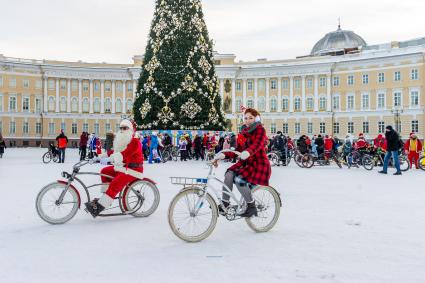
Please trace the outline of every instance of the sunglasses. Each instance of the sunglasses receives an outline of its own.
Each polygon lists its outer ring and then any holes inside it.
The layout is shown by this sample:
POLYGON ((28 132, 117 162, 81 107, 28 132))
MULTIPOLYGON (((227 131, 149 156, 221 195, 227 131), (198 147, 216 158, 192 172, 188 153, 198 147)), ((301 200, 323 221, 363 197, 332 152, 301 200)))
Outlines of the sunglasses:
POLYGON ((119 127, 120 130, 127 130, 130 128, 126 126, 122 126, 124 127, 119 127))

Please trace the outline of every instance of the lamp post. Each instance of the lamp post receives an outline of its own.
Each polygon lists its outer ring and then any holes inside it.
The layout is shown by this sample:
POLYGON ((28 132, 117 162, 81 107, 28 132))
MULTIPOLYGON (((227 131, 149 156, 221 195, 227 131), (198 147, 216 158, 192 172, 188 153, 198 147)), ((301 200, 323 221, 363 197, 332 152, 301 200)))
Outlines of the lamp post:
POLYGON ((391 112, 394 116, 394 121, 396 130, 401 136, 401 114, 403 113, 403 109, 397 108, 393 108, 391 111, 391 112))

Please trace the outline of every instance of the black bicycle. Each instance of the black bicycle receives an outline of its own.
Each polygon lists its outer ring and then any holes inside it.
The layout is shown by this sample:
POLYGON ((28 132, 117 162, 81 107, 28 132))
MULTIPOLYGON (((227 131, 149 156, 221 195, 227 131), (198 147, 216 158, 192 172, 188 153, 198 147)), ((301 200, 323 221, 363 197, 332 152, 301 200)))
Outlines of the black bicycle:
POLYGON ((53 160, 53 162, 59 162, 59 152, 57 148, 52 144, 49 144, 49 148, 47 152, 43 154, 42 159, 43 163, 47 164, 53 160))

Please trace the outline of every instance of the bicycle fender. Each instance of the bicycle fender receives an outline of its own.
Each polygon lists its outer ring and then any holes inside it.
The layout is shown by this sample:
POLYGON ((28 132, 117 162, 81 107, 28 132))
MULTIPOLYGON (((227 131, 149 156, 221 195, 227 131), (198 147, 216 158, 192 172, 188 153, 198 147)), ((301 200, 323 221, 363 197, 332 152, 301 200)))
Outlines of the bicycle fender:
MULTIPOLYGON (((70 184, 70 188, 74 190, 77 194, 78 198, 78 206, 80 209, 81 203, 81 198, 78 190, 76 189, 74 185, 70 184)), ((57 182, 63 184, 67 185, 67 182, 62 180, 57 180, 57 182)))

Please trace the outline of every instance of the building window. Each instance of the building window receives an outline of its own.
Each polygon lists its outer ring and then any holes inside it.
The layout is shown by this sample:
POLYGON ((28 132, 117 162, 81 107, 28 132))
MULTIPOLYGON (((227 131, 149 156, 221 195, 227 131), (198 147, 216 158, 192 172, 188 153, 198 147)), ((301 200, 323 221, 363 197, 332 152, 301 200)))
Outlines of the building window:
POLYGON ((252 99, 251 97, 247 99, 247 105, 245 105, 249 108, 254 108, 254 102, 253 97, 252 99))
POLYGON ((105 99, 105 103, 104 108, 105 106, 105 112, 109 113, 111 112, 112 102, 111 104, 111 100, 109 97, 105 99))
POLYGON ((62 112, 66 112, 67 108, 67 98, 64 96, 63 95, 60 99, 60 111, 62 112))
POLYGON ((416 90, 412 90, 410 93, 410 103, 411 107, 415 107, 419 106, 419 92, 416 90))
POLYGON ((379 72, 381 73, 378 73, 378 83, 384 83, 385 81, 385 76, 383 72, 379 72))
POLYGON ((265 111, 265 105, 266 103, 265 98, 264 96, 260 96, 258 99, 258 110, 262 112, 263 111, 265 111))
POLYGON ((106 123, 105 126, 105 132, 107 133, 111 131, 111 124, 110 123, 106 123))
POLYGON ((115 126, 115 132, 118 132, 119 130, 119 126, 118 122, 115 126))
POLYGON ((347 78, 347 84, 350 85, 354 85, 354 76, 353 75, 349 75, 347 78))
POLYGON ((347 97, 347 110, 354 110, 354 95, 350 95, 348 96, 347 97))
POLYGON ((35 101, 35 112, 37 113, 41 113, 42 111, 42 99, 40 98, 36 98, 35 101))
POLYGON ((252 80, 248 80, 247 83, 247 89, 250 91, 254 90, 253 89, 253 81, 252 80))
POLYGON ((100 130, 99 123, 94 123, 94 132, 96 136, 99 136, 100 130))
POLYGON ((106 82, 105 85, 105 90, 106 92, 110 92, 111 90, 111 86, 110 82, 106 82))
POLYGON ((89 84, 86 82, 84 82, 83 85, 83 90, 84 92, 88 92, 89 90, 89 84))
POLYGON ((71 85, 72 92, 73 91, 77 91, 78 87, 78 81, 76 80, 72 80, 71 85))
POLYGON ((339 76, 335 76, 334 78, 333 76, 333 86, 339 86, 340 82, 340 80, 339 76))
POLYGON ((307 105, 306 106, 307 110, 313 110, 314 106, 314 101, 312 97, 308 97, 306 103, 307 105))
POLYGON ((94 100, 93 109, 94 112, 100 112, 100 98, 96 97, 94 100))
POLYGON ((48 110, 51 111, 55 111, 55 98, 52 96, 51 95, 48 99, 48 110))
POLYGON ((61 132, 62 130, 65 134, 66 132, 66 123, 65 122, 61 122, 61 132))
POLYGON ((369 94, 362 94, 362 109, 366 110, 369 109, 369 94))
POLYGON ((41 122, 36 122, 35 128, 36 130, 36 134, 39 134, 37 135, 41 134, 41 122))
POLYGON ((78 99, 75 97, 73 97, 71 101, 71 111, 73 112, 77 112, 78 110, 78 99))
POLYGON ((0 95, 0 112, 3 112, 3 97, 4 96, 0 95))
POLYGON ((28 97, 23 97, 22 106, 22 112, 29 112, 30 108, 30 98, 28 97))
POLYGON ((66 90, 67 84, 66 80, 60 80, 60 89, 62 90, 66 90))
POLYGON ((319 110, 325 110, 326 108, 326 98, 324 97, 320 97, 319 100, 319 110))
POLYGON ((339 128, 339 124, 340 123, 337 122, 333 123, 333 134, 339 134, 340 126, 339 128))
POLYGON ((115 88, 116 86, 116 91, 117 91, 121 92, 122 90, 122 82, 116 82, 115 88))
POLYGON ((29 132, 29 123, 25 121, 23 124, 23 134, 28 134, 29 132))
POLYGON ((14 96, 10 96, 9 99, 9 112, 16 112, 16 97, 14 96))
POLYGON ((127 99, 127 113, 131 113, 132 111, 133 104, 132 99, 127 99))
POLYGON ((283 79, 285 80, 282 80, 282 88, 284 89, 288 89, 289 84, 287 79, 283 79))
POLYGON ((300 78, 299 80, 298 78, 294 80, 294 88, 296 89, 300 89, 300 78))
POLYGON ((54 90, 55 88, 55 81, 53 79, 49 79, 51 80, 48 80, 48 89, 50 90, 54 90))
POLYGON ((275 134, 276 132, 276 124, 275 123, 271 123, 271 125, 270 130, 271 134, 275 134))
POLYGON ((322 121, 319 125, 319 129, 321 134, 324 134, 326 132, 325 123, 323 122, 322 121))
POLYGON ((368 84, 369 82, 369 75, 367 74, 363 74, 362 77, 362 83, 364 84, 368 84))
POLYGON ((242 101, 240 97, 238 97, 236 98, 236 102, 235 106, 236 112, 237 112, 242 110, 240 109, 242 105, 242 101))
POLYGON ((99 91, 100 87, 100 84, 97 82, 95 82, 94 85, 94 91, 99 91))
POLYGON ((382 109, 385 108, 385 93, 378 93, 378 98, 377 96, 378 102, 377 101, 378 109, 382 109))
POLYGON ((419 78, 418 73, 418 69, 412 69, 411 72, 411 80, 418 80, 419 78))
POLYGON ((272 111, 274 112, 277 111, 277 101, 276 97, 272 97, 270 102, 271 110, 272 111))
POLYGON ((411 131, 415 133, 418 133, 419 129, 419 127, 418 120, 413 120, 411 123, 411 131))
POLYGON ((284 134, 288 134, 288 123, 283 123, 282 128, 282 133, 284 134))
POLYGON ((320 77, 319 82, 320 87, 326 87, 326 77, 320 77))
POLYGON ((277 88, 277 81, 276 80, 272 80, 270 81, 271 85, 271 89, 273 90, 276 90, 277 88))
POLYGON ((308 89, 312 89, 313 87, 313 80, 310 78, 308 78, 307 81, 307 87, 308 89))
POLYGON ((307 124, 307 132, 308 134, 312 134, 313 132, 313 123, 309 122, 307 124))
POLYGON ((9 79, 9 87, 12 88, 16 88, 16 78, 13 78, 9 79))
POLYGON ((349 134, 353 134, 354 132, 354 123, 352 122, 348 122, 347 129, 347 130, 349 134))
POLYGON ((378 133, 384 133, 385 131, 385 123, 383 121, 379 121, 378 124, 378 133))
POLYGON ((264 91, 265 89, 265 80, 263 79, 259 79, 258 82, 258 86, 261 91, 264 91))
POLYGON ((369 122, 363 122, 363 133, 368 134, 369 132, 369 122))
POLYGON ((401 92, 394 92, 393 99, 394 97, 394 102, 393 106, 396 107, 400 107, 401 105, 401 92))
POLYGON ((83 112, 89 112, 89 99, 85 97, 83 100, 82 107, 83 112))
POLYGON ((55 133, 55 123, 50 122, 48 125, 48 134, 50 135, 54 135, 55 133))
POLYGON ((294 107, 295 111, 300 111, 301 109, 301 101, 300 97, 295 97, 294 102, 294 107))
POLYGON ((294 124, 295 135, 296 134, 300 134, 301 130, 300 123, 299 124, 298 122, 294 124))
POLYGON ((76 135, 78 131, 77 127, 77 123, 72 123, 71 132, 73 135, 76 135))
POLYGON ((236 83, 236 90, 239 91, 241 90, 241 83, 242 82, 238 81, 236 83))
POLYGON ((83 123, 83 132, 87 132, 88 134, 89 130, 89 126, 88 123, 83 123))
POLYGON ((333 110, 339 110, 340 108, 340 97, 338 96, 333 96, 333 110))
POLYGON ((282 110, 284 111, 288 111, 289 105, 288 107, 289 103, 289 102, 288 98, 283 98, 282 101, 282 110))
POLYGON ((16 134, 16 122, 14 121, 10 121, 9 126, 9 134, 12 135, 16 134))
POLYGON ((394 81, 400 81, 401 79, 401 72, 400 71, 396 71, 395 73, 394 71, 394 81))
POLYGON ((115 108, 116 112, 121 113, 122 111, 122 103, 120 98, 117 98, 115 104, 116 102, 115 108))
POLYGON ((29 80, 23 80, 23 88, 28 89, 30 87, 30 83, 29 80))
POLYGON ((132 83, 128 83, 127 86, 127 91, 130 92, 133 90, 133 86, 132 83))

